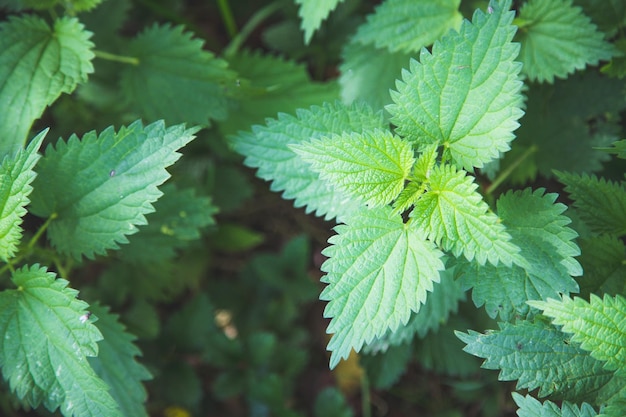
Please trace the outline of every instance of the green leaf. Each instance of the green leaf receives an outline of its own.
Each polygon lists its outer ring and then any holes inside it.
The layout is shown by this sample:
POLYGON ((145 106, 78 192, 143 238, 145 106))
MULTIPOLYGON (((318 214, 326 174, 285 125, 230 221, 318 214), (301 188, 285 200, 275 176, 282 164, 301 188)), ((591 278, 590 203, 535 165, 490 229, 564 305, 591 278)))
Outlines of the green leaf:
POLYGON ((321 25, 322 21, 327 18, 331 11, 333 11, 342 0, 295 0, 296 3, 300 5, 299 11, 298 13, 302 20, 301 27, 305 33, 304 39, 307 44, 309 43, 314 33, 321 25))
POLYGON ((354 413, 351 407, 347 404, 346 400, 341 391, 334 387, 327 387, 320 392, 316 398, 314 406, 314 417, 353 417, 354 413))
POLYGON ((606 33, 610 36, 614 35, 616 31, 626 23, 626 4, 621 0, 574 0, 575 5, 582 7, 585 14, 590 17, 594 24, 598 26, 599 30, 606 33))
POLYGON ((610 148, 601 148, 600 150, 616 155, 618 158, 622 159, 626 159, 626 138, 625 140, 621 140, 614 142, 610 148))
POLYGON ((168 123, 189 123, 208 125, 210 119, 224 119, 227 115, 227 105, 226 86, 235 85, 235 74, 227 68, 227 63, 204 49, 202 40, 192 38, 192 34, 183 32, 183 26, 172 27, 168 25, 160 26, 154 25, 137 36, 128 46, 128 53, 139 60, 136 65, 127 65, 121 76, 121 86, 126 98, 140 114, 144 118, 150 121, 166 118, 168 123))
POLYGON ((244 162, 247 166, 258 168, 257 176, 265 180, 272 181, 271 189, 277 192, 284 191, 283 199, 295 199, 294 206, 299 207, 306 206, 306 211, 330 219, 352 212, 359 206, 358 202, 352 201, 336 191, 327 187, 326 183, 320 180, 318 174, 310 170, 309 166, 289 148, 290 145, 346 132, 361 132, 384 128, 382 114, 376 113, 363 103, 346 106, 339 103, 325 103, 322 107, 314 106, 307 110, 303 109, 297 110, 295 116, 279 113, 278 118, 268 120, 265 126, 252 126, 252 132, 240 133, 231 139, 231 144, 235 150, 246 157, 244 162))
POLYGON ((472 177, 450 165, 440 165, 433 168, 429 181, 429 189, 416 203, 410 215, 415 225, 425 232, 429 238, 457 257, 462 254, 470 261, 474 259, 482 266, 487 260, 496 266, 500 261, 509 266, 513 261, 520 262, 518 255, 519 248, 511 242, 511 238, 498 218, 489 208, 476 191, 477 186, 472 177))
POLYGON ((613 182, 593 175, 584 174, 580 175, 561 172, 557 172, 558 180, 564 184, 566 190, 574 201, 574 205, 582 220, 596 233, 611 233, 620 236, 626 234, 626 189, 622 183, 613 182))
POLYGON ((388 204, 395 199, 402 190, 415 161, 411 144, 386 130, 376 130, 360 133, 345 133, 290 146, 304 161, 310 164, 312 170, 320 175, 320 179, 327 182, 329 188, 335 188, 341 193, 351 198, 362 200, 371 207, 378 207, 388 204))
POLYGON ((424 0, 417 2, 410 0, 387 0, 377 7, 374 14, 368 15, 366 23, 360 26, 353 40, 363 44, 372 44, 379 48, 385 48, 392 52, 400 52, 409 53, 419 51, 422 47, 430 45, 451 29, 455 29, 461 24, 462 16, 458 9, 461 0, 424 0))
POLYGON ((23 148, 33 121, 40 117, 47 106, 51 104, 63 93, 71 93, 79 83, 86 82, 88 74, 94 71, 91 62, 94 56, 91 50, 94 46, 89 40, 90 35, 75 18, 63 18, 56 20, 52 28, 42 19, 33 15, 24 15, 19 17, 11 16, 9 20, 0 24, 0 161, 7 155, 11 155, 23 148))
POLYGON ((569 74, 577 70, 583 69, 586 65, 595 65, 601 60, 609 60, 616 51, 612 45, 604 40, 604 34, 598 31, 596 27, 580 8, 573 5, 571 0, 530 0, 521 7, 519 13, 520 28, 516 39, 521 43, 519 59, 524 65, 523 71, 531 81, 547 82, 552 83, 555 77, 564 78, 569 74))
POLYGON ((144 366, 137 362, 136 357, 142 354, 133 342, 136 338, 127 332, 124 327, 119 321, 119 315, 110 313, 109 308, 96 304, 90 306, 92 312, 98 319, 95 326, 101 331, 103 338, 98 344, 99 348, 98 357, 89 357, 89 363, 97 375, 107 383, 111 390, 111 394, 121 409, 122 415, 127 416, 148 417, 144 404, 147 398, 147 392, 140 381, 151 379, 151 375, 144 366))
POLYGON ((605 368, 609 370, 619 370, 623 374, 626 369, 626 352, 623 347, 626 346, 626 332, 622 325, 626 316, 626 299, 619 295, 615 297, 605 295, 603 299, 591 293, 589 302, 577 297, 573 299, 565 297, 558 301, 553 299, 546 301, 528 301, 532 306, 543 310, 543 314, 553 318, 553 323, 562 326, 562 331, 566 333, 573 333, 572 340, 580 344, 583 349, 590 351, 591 356, 606 363, 605 368))
POLYGON ((548 325, 537 322, 521 321, 515 324, 499 323, 500 330, 487 332, 483 334, 471 331, 467 333, 456 332, 457 337, 468 345, 463 349, 470 354, 486 359, 481 367, 488 369, 500 369, 499 380, 508 381, 517 380, 516 388, 532 390, 539 388, 538 396, 543 397, 550 395, 575 401, 595 400, 597 392, 611 381, 612 373, 604 369, 601 362, 593 358, 569 339, 565 334, 548 325))
POLYGON ((346 217, 345 224, 336 227, 337 234, 329 239, 330 246, 322 253, 330 258, 321 266, 326 275, 321 279, 328 284, 320 296, 321 300, 329 301, 323 316, 332 319, 326 331, 333 334, 328 346, 331 353, 330 365, 333 369, 341 358, 347 358, 352 348, 359 351, 363 345, 386 333, 388 329, 394 331, 407 322, 412 312, 417 312, 426 299, 427 291, 432 291, 434 282, 439 281, 439 271, 444 269, 441 259, 442 253, 431 243, 424 239, 420 230, 414 224, 405 226, 400 215, 392 215, 390 207, 360 211, 346 217))
POLYGON ((55 278, 55 274, 38 265, 17 269, 11 277, 17 289, 0 292, 0 333, 3 342, 0 346, 0 364, 4 376, 15 393, 34 408, 42 404, 52 412, 59 407, 64 416, 88 417, 123 416, 109 393, 107 384, 100 379, 89 365, 86 358, 98 355, 97 341, 102 339, 101 333, 88 319, 86 303, 76 298, 77 291, 67 287, 68 281, 55 278))
POLYGON ((555 203, 558 194, 544 194, 545 189, 526 190, 506 193, 497 202, 498 214, 512 238, 512 242, 521 248, 520 255, 526 262, 523 268, 516 265, 510 267, 472 264, 467 263, 461 269, 462 276, 461 281, 466 288, 473 287, 472 298, 477 307, 485 305, 488 315, 493 318, 498 314, 505 320, 510 320, 517 315, 524 316, 530 312, 526 301, 530 299, 543 299, 573 292, 578 292, 578 286, 572 276, 582 276, 582 268, 574 258, 581 252, 573 240, 578 234, 567 226, 571 220, 562 214, 567 208, 564 204, 555 203))
POLYGON ((542 404, 537 400, 529 395, 523 396, 513 391, 512 395, 515 402, 520 407, 517 413, 519 417, 594 417, 598 415, 591 405, 583 403, 581 407, 577 407, 576 405, 566 401, 560 407, 551 401, 546 401, 542 404))
POLYGON ((364 367, 373 387, 377 389, 383 389, 387 390, 395 384, 406 371, 413 355, 413 345, 410 343, 406 343, 391 347, 383 353, 380 352, 374 355, 359 355, 360 365, 364 367))
POLYGON ((377 110, 382 109, 391 102, 390 90, 395 86, 396 79, 400 78, 402 69, 408 66, 411 55, 406 53, 399 52, 393 53, 385 49, 378 49, 371 45, 365 45, 352 41, 345 44, 342 51, 343 60, 339 67, 341 74, 339 80, 341 88, 341 98, 344 103, 352 103, 361 99, 377 110))
POLYGON ((13 257, 21 240, 23 231, 21 227, 22 218, 28 211, 24 208, 29 202, 28 197, 32 190, 31 183, 36 175, 33 169, 40 157, 37 152, 48 130, 37 135, 31 142, 25 150, 19 151, 12 157, 6 156, 0 165, 0 258, 6 262, 13 257))
POLYGON ((219 128, 225 134, 233 134, 242 129, 247 129, 254 124, 264 123, 268 117, 275 117, 279 112, 284 113, 294 112, 299 108, 306 108, 326 102, 332 102, 339 97, 337 85, 333 82, 323 83, 312 81, 306 66, 283 58, 255 52, 244 51, 229 58, 229 66, 240 75, 239 87, 236 83, 232 92, 233 98, 229 103, 229 117, 225 120, 219 122, 219 128))
POLYGON ((437 144, 444 147, 445 152, 458 167, 471 170, 499 157, 501 153, 510 149, 509 143, 514 137, 513 132, 518 126, 517 120, 522 116, 522 96, 520 92, 522 84, 518 77, 522 65, 514 61, 518 53, 518 45, 511 42, 516 29, 511 23, 514 13, 507 10, 512 2, 508 1, 492 2, 488 15, 477 9, 472 22, 464 21, 459 33, 451 32, 433 45, 431 53, 424 49, 420 54, 420 62, 411 61, 409 71, 403 72, 403 80, 397 82, 397 91, 392 91, 393 104, 387 107, 400 134, 417 143, 420 147, 431 144, 437 144))
POLYGON ((31 212, 41 217, 56 216, 48 230, 48 237, 57 249, 78 259, 83 255, 93 259, 94 254, 103 254, 108 249, 117 249, 119 243, 127 243, 126 235, 137 232, 136 225, 146 224, 145 214, 155 211, 151 204, 163 194, 156 188, 171 176, 165 169, 172 164, 181 156, 176 151, 192 140, 197 129, 186 129, 181 125, 166 128, 162 122, 157 122, 144 127, 138 120, 128 127, 122 127, 116 134, 113 128, 108 128, 98 135, 93 131, 85 134, 81 141, 75 134, 66 142, 59 140, 56 147, 50 146, 38 164, 38 175, 33 184, 31 212))
POLYGON ((626 276, 626 247, 623 241, 615 236, 607 235, 602 235, 585 238, 579 240, 582 254, 580 260, 584 273, 578 280, 580 287, 580 296, 586 298, 593 292, 599 295, 605 293, 614 294, 619 293, 624 289, 623 277, 626 276))
POLYGON ((164 185, 161 189, 163 195, 154 205, 155 212, 147 215, 147 225, 139 228, 139 232, 129 238, 129 244, 124 246, 119 255, 129 263, 162 262, 174 257, 177 249, 186 247, 189 242, 200 238, 200 229, 215 224, 213 216, 218 211, 209 198, 196 196, 193 188, 179 190, 173 183, 164 185))

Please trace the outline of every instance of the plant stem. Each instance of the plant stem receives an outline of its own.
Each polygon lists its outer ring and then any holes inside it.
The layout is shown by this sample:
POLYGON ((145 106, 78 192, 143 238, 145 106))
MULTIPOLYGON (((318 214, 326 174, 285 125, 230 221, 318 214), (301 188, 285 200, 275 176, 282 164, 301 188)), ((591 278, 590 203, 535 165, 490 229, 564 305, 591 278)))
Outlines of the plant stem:
POLYGON ((523 161, 533 154, 537 152, 538 148, 536 145, 533 145, 528 149, 510 165, 503 171, 499 174, 497 178, 489 185, 485 192, 487 195, 491 195, 497 188, 500 185, 506 180, 523 161))
POLYGON ((371 413, 370 402, 371 404, 370 391, 369 380, 367 374, 364 369, 361 378, 361 386, 362 408, 362 417, 371 417, 371 413))
POLYGON ((228 34, 232 40, 237 35, 237 29, 233 14, 229 4, 228 0, 218 0, 217 2, 225 26, 228 34))
POLYGON ((229 45, 223 50, 223 56, 227 57, 232 56, 236 53, 247 38, 258 26, 261 23, 271 15, 282 8, 280 2, 273 2, 257 11, 247 22, 231 41, 229 45))
POLYGON ((58 213, 52 213, 52 214, 46 221, 37 231, 33 237, 31 239, 27 245, 27 250, 31 250, 37 242, 41 236, 47 229, 52 221, 58 217, 58 213))
POLYGON ((118 55, 103 51, 95 50, 94 53, 95 57, 111 61, 119 62, 134 65, 136 66, 139 65, 140 61, 138 58, 134 57, 118 55))

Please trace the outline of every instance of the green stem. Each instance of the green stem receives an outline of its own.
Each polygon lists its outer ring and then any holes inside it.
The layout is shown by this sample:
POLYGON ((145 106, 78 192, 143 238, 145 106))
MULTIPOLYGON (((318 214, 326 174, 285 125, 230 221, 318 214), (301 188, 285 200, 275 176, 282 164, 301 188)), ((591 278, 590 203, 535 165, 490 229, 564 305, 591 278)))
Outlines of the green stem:
POLYGON ((487 195, 491 195, 517 168, 520 164, 530 156, 538 151, 538 147, 536 145, 532 145, 510 165, 498 175, 498 176, 488 187, 485 192, 487 195))
POLYGON ((230 57, 237 53, 241 46, 250 35, 264 20, 277 11, 281 9, 281 4, 278 2, 274 2, 258 10, 247 22, 238 33, 231 41, 229 45, 224 49, 223 54, 224 57, 230 57))
POLYGON ((232 40, 237 34, 237 29, 233 14, 229 4, 228 0, 218 0, 218 6, 225 26, 228 34, 232 40))
POLYGON ((111 61, 119 62, 134 65, 136 66, 139 65, 140 61, 138 58, 134 57, 118 55, 103 51, 94 50, 95 57, 111 61))
POLYGON ((46 221, 37 231, 33 237, 31 239, 27 245, 27 249, 30 250, 32 249, 42 235, 47 229, 52 221, 56 219, 59 215, 57 213, 53 213, 46 221))
POLYGON ((371 405, 370 391, 369 380, 367 374, 365 370, 363 370, 361 381, 361 386, 362 408, 362 417, 371 417, 371 410, 370 403, 371 405))

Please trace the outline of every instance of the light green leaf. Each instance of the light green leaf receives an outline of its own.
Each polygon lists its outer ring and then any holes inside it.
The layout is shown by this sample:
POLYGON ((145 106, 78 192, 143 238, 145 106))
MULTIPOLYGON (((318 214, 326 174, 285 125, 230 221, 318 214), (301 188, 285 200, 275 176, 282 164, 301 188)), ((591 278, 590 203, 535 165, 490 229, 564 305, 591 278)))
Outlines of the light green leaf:
POLYGON ((154 205, 155 212, 147 215, 147 225, 139 228, 139 232, 129 238, 129 244, 124 246, 120 253, 121 258, 130 263, 163 262, 174 257, 177 249, 187 246, 189 242, 200 237, 200 229, 215 223, 213 216, 218 211, 209 198, 196 196, 193 188, 178 190, 173 183, 164 185, 160 190, 164 194, 154 205))
POLYGON ((6 262, 13 257, 21 240, 23 231, 21 227, 22 218, 28 211, 24 208, 29 202, 28 197, 32 190, 31 183, 36 175, 33 169, 40 157, 37 152, 48 130, 37 135, 31 142, 25 150, 18 151, 16 155, 5 157, 0 165, 0 258, 6 262))
POLYGON ((11 390, 33 407, 42 404, 52 412, 59 407, 62 414, 67 417, 73 416, 82 417, 123 416, 109 393, 107 384, 100 379, 89 365, 86 358, 98 355, 97 341, 102 339, 101 333, 90 321, 86 312, 87 304, 76 298, 77 291, 67 287, 68 281, 55 278, 55 274, 38 265, 17 269, 11 278, 18 289, 6 290, 0 293, 0 338, 3 342, 0 346, 0 364, 4 377, 9 383, 11 390))
POLYGON ((111 313, 108 307, 97 305, 91 305, 91 312, 97 317, 96 326, 102 333, 103 339, 98 343, 99 347, 98 356, 88 358, 89 362, 96 374, 108 384, 111 390, 111 394, 118 404, 123 416, 144 417, 148 416, 144 406, 148 394, 140 381, 151 379, 151 375, 144 366, 137 362, 136 357, 142 354, 133 342, 136 338, 127 332, 124 327, 119 321, 119 316, 111 313))
POLYGON ((582 348, 590 352, 591 356, 606 363, 605 368, 609 370, 617 370, 623 374, 626 369, 626 331, 623 324, 626 319, 626 299, 619 295, 612 297, 606 294, 603 299, 591 293, 589 302, 577 297, 573 299, 564 296, 560 301, 552 299, 545 301, 529 301, 529 305, 543 310, 543 314, 553 318, 553 323, 562 326, 562 331, 566 333, 573 333, 572 340, 581 344, 582 348))
POLYGON ((90 33, 74 18, 63 18, 56 20, 52 28, 42 19, 33 15, 25 15, 18 17, 12 16, 9 20, 0 24, 0 161, 6 156, 14 154, 23 147, 33 121, 40 117, 47 106, 51 104, 63 93, 71 93, 79 83, 86 82, 88 74, 94 71, 91 62, 94 56, 92 52, 93 44, 89 41, 90 33))
POLYGON ((574 205, 582 220, 596 233, 610 233, 620 236, 626 234, 626 189, 622 183, 613 182, 596 176, 584 174, 580 175, 562 172, 557 172, 558 179, 565 185, 565 190, 570 194, 570 198, 574 200, 574 205))
POLYGON ((247 129, 254 124, 264 123, 268 117, 275 117, 277 113, 289 113, 294 112, 299 108, 306 108, 326 102, 333 102, 339 98, 339 92, 336 82, 321 83, 312 80, 305 65, 257 51, 255 52, 244 51, 229 58, 229 66, 238 73, 240 80, 232 86, 232 98, 229 102, 229 117, 225 120, 219 122, 220 131, 226 134, 233 134, 241 130, 247 129))
POLYGON ((289 146, 310 166, 312 170, 320 175, 320 179, 327 182, 328 188, 335 188, 341 193, 351 198, 363 201, 372 208, 390 204, 404 188, 404 184, 415 162, 411 144, 385 130, 378 129, 361 133, 344 133, 289 146))
POLYGON ((368 15, 366 23, 360 26, 353 40, 363 44, 372 44, 379 48, 385 48, 392 52, 400 52, 409 53, 419 51, 422 47, 430 45, 451 29, 455 29, 461 24, 462 16, 458 9, 461 0, 423 0, 419 1, 409 0, 387 0, 377 7, 374 14, 368 15))
POLYGON ((523 396, 513 391, 512 395, 515 402, 520 407, 517 413, 519 417, 594 417, 598 415, 591 405, 584 402, 580 408, 574 404, 566 401, 562 403, 561 407, 550 401, 546 401, 542 404, 537 400, 529 395, 523 396))
POLYGON ((400 134, 422 146, 432 144, 443 146, 445 152, 458 167, 471 170, 497 158, 510 148, 509 143, 514 138, 513 131, 519 126, 517 121, 522 115, 522 96, 520 92, 522 84, 518 77, 522 65, 514 61, 518 53, 518 45, 511 42, 516 29, 511 24, 513 12, 508 11, 511 1, 492 2, 487 14, 477 10, 471 23, 464 20, 459 33, 451 32, 433 45, 432 52, 421 50, 420 62, 411 61, 409 71, 403 71, 403 80, 397 82, 397 91, 392 91, 393 104, 387 107, 400 134))
POLYGON ((560 203, 554 204, 558 194, 544 194, 544 189, 507 192, 497 202, 498 214, 512 238, 512 242, 521 248, 520 256, 526 261, 523 267, 517 265, 507 266, 479 265, 475 263, 465 263, 461 268, 461 281, 466 289, 472 288, 472 299, 477 307, 484 305, 489 316, 495 318, 498 313, 503 320, 512 320, 515 316, 526 316, 530 310, 525 301, 531 299, 545 299, 578 291, 578 286, 572 276, 582 276, 582 267, 573 257, 580 255, 580 251, 573 240, 578 235, 568 226, 570 219, 561 214, 566 210, 566 206, 560 203))
POLYGON ((531 81, 547 82, 552 83, 555 77, 564 78, 569 74, 577 70, 583 69, 586 65, 595 65, 601 60, 609 60, 616 51, 612 45, 604 40, 604 36, 583 12, 581 8, 573 5, 571 0, 530 0, 521 7, 519 13, 519 22, 520 28, 516 38, 521 44, 519 59, 523 64, 523 71, 531 81))
POLYGON ((244 162, 247 166, 258 168, 257 177, 273 182, 270 189, 277 192, 284 191, 283 199, 295 199, 295 207, 306 206, 306 212, 313 212, 328 219, 352 212, 359 206, 358 202, 352 201, 336 191, 327 187, 326 183, 320 180, 318 174, 310 170, 309 166, 289 148, 290 145, 346 132, 354 132, 359 133, 375 129, 384 129, 382 113, 376 113, 363 103, 346 106, 339 103, 325 103, 322 107, 314 106, 307 110, 303 109, 298 110, 295 117, 280 112, 277 119, 268 119, 265 126, 252 126, 252 132, 240 133, 230 139, 233 149, 246 157, 244 162))
POLYGON ((552 395, 558 398, 566 398, 572 401, 594 401, 599 390, 611 381, 613 373, 604 369, 601 362, 592 357, 570 340, 565 334, 560 332, 553 327, 539 322, 521 321, 515 324, 499 323, 500 330, 490 331, 483 334, 471 330, 467 333, 456 332, 457 337, 468 345, 463 349, 470 354, 486 359, 481 367, 488 369, 500 369, 499 380, 506 381, 518 380, 515 388, 532 390, 539 388, 539 397, 552 395))
POLYGON ((184 28, 180 26, 175 27, 154 25, 143 32, 130 42, 128 54, 138 59, 137 65, 127 65, 121 76, 121 87, 127 99, 144 118, 153 121, 164 118, 170 123, 189 123, 208 125, 210 119, 224 119, 227 115, 227 86, 235 86, 235 74, 227 68, 227 63, 204 49, 202 40, 192 38, 192 34, 183 32, 184 28))
POLYGON ((38 165, 38 175, 33 184, 31 212, 41 217, 56 216, 48 230, 48 237, 57 249, 78 259, 83 255, 93 259, 94 254, 103 254, 108 249, 118 249, 118 243, 127 243, 126 235, 137 232, 136 225, 146 224, 145 214, 154 211, 152 204, 163 194, 156 188, 171 176, 165 169, 181 157, 176 151, 192 140, 197 129, 186 129, 181 125, 166 128, 162 122, 156 122, 145 127, 138 121, 127 127, 123 127, 116 133, 113 128, 108 128, 98 135, 93 131, 85 134, 81 141, 75 134, 66 142, 60 139, 55 148, 50 145, 38 165))
POLYGON ((353 348, 358 352, 363 345, 384 334, 389 330, 394 331, 409 320, 411 313, 419 311, 421 304, 425 302, 427 291, 432 291, 434 282, 439 282, 439 271, 444 269, 441 259, 442 253, 431 243, 424 239, 420 230, 413 225, 405 225, 400 215, 392 215, 390 207, 358 211, 346 217, 345 224, 336 227, 337 234, 329 239, 330 246, 322 252, 330 258, 321 266, 326 275, 321 280, 329 284, 320 295, 321 300, 329 301, 323 315, 331 320, 326 332, 333 334, 327 348, 331 351, 330 367, 334 368, 341 358, 347 358, 353 348))
POLYGON ((487 261, 495 265, 502 261, 506 266, 521 261, 518 255, 519 248, 511 242, 511 238, 498 218, 490 209, 476 190, 477 186, 472 177, 450 165, 435 166, 430 174, 429 189, 416 203, 410 215, 415 225, 425 232, 429 238, 457 257, 463 254, 467 260, 475 260, 482 265, 487 261))
POLYGON ((333 11, 342 0, 295 0, 296 3, 300 5, 299 13, 298 13, 302 20, 301 27, 305 33, 304 39, 307 44, 309 43, 313 34, 321 25, 322 21, 327 18, 331 11, 333 11))

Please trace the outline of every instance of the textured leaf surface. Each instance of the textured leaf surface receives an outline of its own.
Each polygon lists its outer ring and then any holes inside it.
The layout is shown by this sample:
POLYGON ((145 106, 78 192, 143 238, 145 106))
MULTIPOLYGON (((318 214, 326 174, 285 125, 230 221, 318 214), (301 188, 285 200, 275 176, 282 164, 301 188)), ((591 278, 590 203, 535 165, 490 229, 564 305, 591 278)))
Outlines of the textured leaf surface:
POLYGON ((309 166, 289 148, 290 145, 346 132, 363 132, 384 127, 382 114, 376 113, 364 104, 347 105, 325 103, 322 107, 314 106, 307 110, 303 109, 298 110, 295 116, 280 113, 277 119, 269 119, 265 126, 252 126, 252 132, 243 132, 231 138, 231 144, 235 150, 246 157, 244 162, 247 166, 258 168, 257 176, 265 180, 272 181, 271 189, 278 192, 283 191, 283 199, 295 199, 294 206, 299 207, 306 206, 306 210, 329 219, 354 211, 359 205, 336 191, 329 188, 309 166))
POLYGON ((320 175, 320 179, 326 181, 329 188, 335 188, 341 193, 351 198, 360 199, 372 207, 382 206, 388 204, 395 199, 404 187, 404 183, 410 173, 415 161, 410 143, 394 135, 387 130, 375 130, 361 133, 345 133, 290 146, 305 162, 310 164, 312 170, 320 175))
POLYGON ((216 223, 212 215, 217 214, 217 208, 213 206, 210 199, 206 197, 196 196, 194 189, 178 190, 174 184, 165 184, 161 189, 164 195, 154 204, 155 213, 150 213, 146 218, 148 225, 139 228, 139 232, 129 238, 129 244, 124 246, 119 255, 128 262, 163 262, 175 256, 176 249, 184 247, 191 241, 200 238, 200 229, 216 223))
POLYGON ((582 220, 596 233, 612 233, 618 235, 626 235, 626 189, 622 183, 618 183, 585 174, 581 175, 559 172, 557 174, 560 182, 566 185, 565 190, 569 193, 582 220))
POLYGON ((417 312, 426 299, 427 291, 432 291, 434 282, 439 281, 439 271, 443 269, 442 254, 433 244, 425 240, 418 228, 404 224, 400 215, 392 215, 389 208, 362 210, 346 218, 345 224, 335 227, 338 234, 328 239, 332 245, 322 252, 330 258, 321 266, 326 275, 321 279, 328 284, 319 298, 329 302, 323 315, 331 320, 326 332, 333 334, 328 346, 331 353, 330 368, 335 367, 341 358, 347 358, 353 348, 358 352, 363 345, 384 334, 389 330, 394 331, 409 320, 412 311, 417 312))
POLYGON ((166 128, 162 122, 156 122, 145 127, 138 121, 127 127, 123 127, 116 133, 111 127, 99 134, 88 132, 81 140, 74 135, 66 142, 60 140, 55 147, 49 146, 37 169, 38 176, 33 183, 33 189, 31 211, 40 217, 57 216, 48 229, 48 236, 55 247, 63 253, 70 254, 77 259, 84 255, 90 258, 109 249, 116 249, 119 243, 127 243, 126 235, 137 232, 136 225, 147 224, 144 215, 155 210, 152 205, 162 194, 157 187, 170 177, 165 168, 173 164, 180 156, 176 151, 192 140, 197 129, 186 129, 181 125, 166 128))
POLYGON ((418 2, 411 0, 387 0, 377 7, 374 14, 368 16, 366 23, 360 26, 353 40, 365 44, 372 44, 379 48, 385 48, 392 52, 400 52, 409 53, 419 51, 422 47, 430 45, 451 29, 457 28, 461 24, 462 16, 458 10, 460 0, 423 0, 418 2))
POLYGON ((466 264, 462 269, 462 283, 467 288, 473 287, 472 298, 478 308, 484 304, 488 314, 493 318, 498 314, 505 320, 510 320, 517 315, 524 316, 530 311, 526 301, 530 299, 544 299, 578 291, 578 286, 572 276, 582 276, 582 267, 573 257, 580 255, 580 250, 572 240, 578 236, 569 226, 570 219, 562 214, 568 208, 561 203, 554 204, 558 194, 544 194, 543 188, 535 191, 527 190, 507 193, 497 201, 498 214, 515 244, 521 249, 520 256, 526 261, 522 267, 517 265, 510 266, 466 264))
POLYGON ((462 254, 470 261, 474 259, 481 265, 488 261, 496 266, 500 261, 509 266, 514 261, 519 261, 517 255, 519 248, 511 242, 511 238, 498 218, 489 208, 476 191, 477 186, 473 181, 472 177, 450 165, 440 165, 433 168, 430 176, 429 189, 415 204, 411 217, 418 228, 426 232, 429 238, 458 257, 462 254))
POLYGON ((35 265, 16 270, 11 278, 18 289, 3 291, 0 295, 0 334, 3 342, 0 346, 0 364, 4 376, 14 393, 35 408, 41 404, 52 411, 59 407, 64 416, 89 417, 122 416, 114 400, 108 392, 108 386, 94 373, 86 358, 96 356, 98 352, 97 341, 103 338, 98 329, 85 317, 87 304, 76 298, 77 291, 67 287, 68 281, 61 279, 55 279, 55 275, 44 268, 35 265))
POLYGON ((301 27, 305 33, 305 43, 308 43, 316 30, 321 26, 322 21, 326 19, 330 12, 334 10, 343 0, 295 0, 296 3, 300 5, 299 13, 298 13, 302 20, 301 27))
POLYGON ((227 68, 227 63, 203 49, 203 41, 192 38, 192 34, 183 32, 183 27, 158 26, 154 25, 143 32, 129 44, 129 54, 137 58, 139 64, 126 66, 121 79, 121 86, 124 94, 143 118, 152 121, 165 118, 170 123, 190 123, 208 125, 210 119, 224 119, 227 114, 226 86, 235 83, 235 74, 227 68))
POLYGON ((453 278, 453 268, 448 268, 440 273, 440 282, 433 283, 433 290, 428 293, 426 301, 419 311, 412 313, 410 318, 406 324, 393 331, 389 331, 381 337, 375 339, 365 347, 368 352, 386 351, 391 346, 399 346, 411 342, 417 334, 418 338, 423 338, 430 332, 436 332, 443 323, 446 323, 451 313, 456 313, 458 307, 458 303, 465 298, 465 293, 462 289, 458 281, 453 278))
POLYGON ((581 8, 573 6, 572 0, 531 0, 523 5, 519 11, 520 27, 517 38, 521 45, 519 60, 524 64, 523 71, 530 80, 553 82, 555 77, 564 78, 570 73, 583 68, 587 65, 595 65, 601 60, 609 60, 615 52, 614 46, 604 40, 604 36, 583 12, 581 8))
POLYGON ((21 240, 23 231, 21 227, 22 218, 28 211, 24 208, 29 202, 28 197, 32 190, 31 183, 36 175, 33 168, 40 157, 37 152, 47 132, 46 130, 35 137, 25 150, 18 151, 16 155, 4 158, 0 166, 0 258, 6 262, 14 255, 21 240))
POLYGON ((483 334, 469 330, 468 334, 457 332, 457 336, 468 345, 463 349, 470 354, 486 359, 481 367, 488 369, 500 369, 499 379, 505 381, 517 380, 517 389, 527 389, 531 391, 539 387, 539 397, 553 394, 560 398, 567 398, 573 401, 593 400, 598 390, 610 382, 612 377, 612 372, 605 370, 601 362, 593 358, 569 339, 565 334, 560 332, 553 327, 540 323, 522 321, 515 324, 500 323, 501 329, 483 334))
POLYGON ((517 413, 519 417, 594 417, 598 415, 591 405, 584 403, 579 407, 576 405, 566 401, 560 407, 556 404, 550 401, 545 401, 543 404, 536 399, 528 395, 524 397, 519 394, 514 392, 512 395, 515 402, 520 407, 517 413))
POLYGON ((121 409, 122 415, 126 416, 147 417, 148 415, 143 404, 146 400, 148 394, 140 381, 151 379, 151 375, 144 366, 137 362, 136 357, 142 355, 134 343, 135 337, 128 333, 120 322, 117 315, 110 313, 108 308, 97 305, 91 305, 91 311, 97 318, 96 327, 101 331, 103 338, 99 343, 99 352, 97 357, 89 357, 89 363, 99 377, 103 379, 109 386, 111 390, 111 394, 121 409))
POLYGON ((590 293, 602 294, 606 293, 613 294, 620 293, 623 288, 623 277, 626 276, 626 265, 624 261, 626 258, 626 247, 623 241, 616 236, 606 235, 581 238, 579 242, 582 254, 579 259, 585 274, 577 279, 580 286, 580 297, 587 299, 590 293))
POLYGON ((306 108, 326 102, 332 102, 339 98, 339 92, 336 83, 332 82, 323 83, 312 81, 305 66, 282 58, 261 53, 245 51, 229 58, 229 66, 236 71, 241 78, 238 88, 235 82, 231 88, 233 98, 229 103, 229 115, 227 119, 219 123, 220 130, 226 134, 233 134, 238 131, 247 129, 254 124, 264 123, 266 118, 275 116, 279 113, 291 113, 300 108, 306 108))
POLYGON ((591 293, 590 302, 577 297, 573 299, 564 296, 560 301, 552 299, 545 301, 534 301, 530 302, 534 307, 542 309, 544 314, 552 318, 554 324, 562 326, 563 332, 572 333, 572 340, 580 343, 582 348, 591 352, 591 356, 606 363, 606 368, 610 370, 618 370, 623 373, 626 369, 626 331, 623 324, 626 320, 626 299, 619 295, 612 297, 606 294, 603 299, 591 293))
POLYGON ((56 100, 63 93, 71 93, 79 83, 85 82, 89 73, 93 72, 91 61, 94 55, 91 51, 93 45, 89 40, 90 35, 75 18, 62 18, 55 21, 53 29, 42 19, 33 15, 25 15, 21 17, 13 17, 0 25, 0 160, 22 149, 33 121, 41 116, 46 107, 56 100))
POLYGON ((437 144, 443 147, 458 167, 471 170, 499 157, 501 153, 510 149, 509 142, 514 138, 513 132, 518 126, 517 120, 522 116, 522 97, 520 93, 521 83, 518 78, 521 65, 514 61, 518 53, 518 45, 511 42, 516 29, 511 24, 513 12, 508 11, 511 1, 501 1, 490 5, 491 14, 486 14, 478 10, 474 15, 472 22, 464 21, 459 33, 452 32, 433 44, 432 53, 422 49, 419 62, 411 61, 409 71, 403 72, 402 80, 397 83, 397 91, 392 91, 393 104, 387 107, 400 134, 409 138, 420 145, 437 144))
POLYGON ((613 35, 626 21, 626 3, 621 0, 574 0, 574 4, 583 8, 584 13, 591 18, 594 24, 598 26, 599 30, 608 34, 609 35, 613 35))

